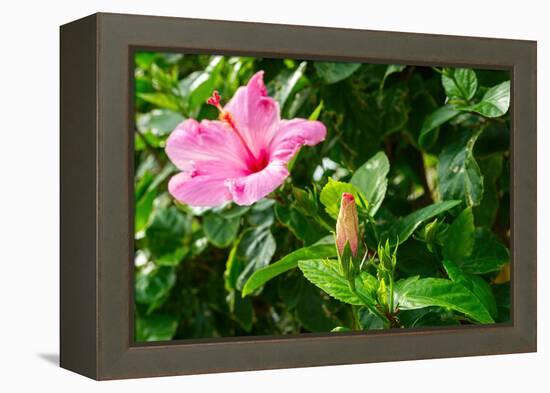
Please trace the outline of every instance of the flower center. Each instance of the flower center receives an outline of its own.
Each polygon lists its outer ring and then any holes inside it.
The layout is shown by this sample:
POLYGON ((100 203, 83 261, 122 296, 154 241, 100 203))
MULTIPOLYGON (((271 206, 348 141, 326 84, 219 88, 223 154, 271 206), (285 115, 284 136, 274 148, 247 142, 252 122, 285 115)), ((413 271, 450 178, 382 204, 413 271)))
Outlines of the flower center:
POLYGON ((247 164, 248 167, 251 172, 251 173, 255 173, 259 172, 265 168, 266 168, 269 163, 269 157, 268 153, 264 150, 263 149, 260 153, 258 158, 251 159, 247 164))
POLYGON ((216 89, 214 90, 211 97, 207 99, 207 104, 214 106, 219 110, 219 120, 227 124, 233 130, 240 140, 250 157, 247 163, 247 165, 252 172, 253 173, 257 172, 265 168, 269 162, 269 158, 266 152, 262 150, 260 153, 259 157, 256 157, 239 131, 232 115, 229 111, 224 110, 221 105, 221 97, 216 89))

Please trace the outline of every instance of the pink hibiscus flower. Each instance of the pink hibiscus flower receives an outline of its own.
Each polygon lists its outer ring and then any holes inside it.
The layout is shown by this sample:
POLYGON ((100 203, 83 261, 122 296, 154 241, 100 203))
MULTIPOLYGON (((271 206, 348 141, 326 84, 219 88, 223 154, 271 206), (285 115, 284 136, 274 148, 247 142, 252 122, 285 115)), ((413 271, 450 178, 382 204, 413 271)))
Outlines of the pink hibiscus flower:
POLYGON ((214 121, 204 120, 200 122, 190 118, 178 125, 168 138, 166 146, 166 154, 181 172, 173 176, 169 181, 168 188, 172 196, 180 202, 193 206, 214 207, 231 200, 240 205, 250 205, 269 194, 282 184, 289 174, 287 164, 302 145, 312 146, 324 140, 326 133, 326 128, 321 122, 302 119, 281 120, 279 104, 268 95, 263 80, 263 71, 259 71, 251 78, 247 85, 239 88, 231 100, 222 108, 220 104, 220 97, 216 91, 207 102, 220 110, 219 120, 214 121))

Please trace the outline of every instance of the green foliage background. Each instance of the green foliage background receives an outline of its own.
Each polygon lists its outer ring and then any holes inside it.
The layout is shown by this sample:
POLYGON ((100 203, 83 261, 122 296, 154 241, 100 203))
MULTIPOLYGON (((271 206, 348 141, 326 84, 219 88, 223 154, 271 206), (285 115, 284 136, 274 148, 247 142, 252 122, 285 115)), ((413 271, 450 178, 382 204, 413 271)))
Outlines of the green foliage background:
POLYGON ((283 334, 501 322, 509 320, 509 278, 506 273, 509 260, 509 72, 498 71, 268 59, 141 52, 135 56, 136 127, 135 142, 135 293, 136 341, 147 341, 228 336, 283 334), (283 118, 303 117, 322 121, 329 131, 325 143, 302 149, 292 163, 291 177, 276 193, 247 208, 230 204, 212 210, 180 205, 167 193, 167 180, 177 171, 163 152, 165 140, 177 124, 186 118, 215 119, 218 111, 204 102, 217 89, 225 101, 258 70, 264 70, 269 93, 280 103, 283 118), (369 250, 364 262, 354 273, 352 291, 338 263, 331 233, 334 229, 340 196, 343 191, 352 192, 366 204, 360 206, 363 251, 369 250), (386 287, 389 283, 387 274, 392 274, 390 293, 386 287))

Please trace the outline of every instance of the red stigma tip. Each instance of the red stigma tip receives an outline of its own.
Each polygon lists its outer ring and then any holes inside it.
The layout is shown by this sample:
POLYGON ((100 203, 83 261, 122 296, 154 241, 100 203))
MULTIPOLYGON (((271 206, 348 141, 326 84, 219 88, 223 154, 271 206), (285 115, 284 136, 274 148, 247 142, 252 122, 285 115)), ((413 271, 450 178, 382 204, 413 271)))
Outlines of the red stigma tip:
POLYGON ((221 110, 220 105, 221 97, 218 92, 217 90, 214 90, 211 97, 208 98, 207 103, 208 104, 216 107, 221 110))
POLYGON ((354 201, 354 197, 353 194, 349 193, 343 193, 342 195, 342 199, 345 199, 349 201, 354 201))

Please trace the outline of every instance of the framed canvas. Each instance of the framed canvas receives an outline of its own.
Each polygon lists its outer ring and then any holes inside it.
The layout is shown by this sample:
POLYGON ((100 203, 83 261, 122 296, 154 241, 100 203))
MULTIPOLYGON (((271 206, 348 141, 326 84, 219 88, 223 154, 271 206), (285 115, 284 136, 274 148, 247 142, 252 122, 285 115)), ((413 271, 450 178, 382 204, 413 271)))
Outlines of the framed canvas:
POLYGON ((61 366, 97 380, 528 352, 536 351, 536 42, 525 41, 98 13, 61 26, 61 288, 60 292, 61 366))

